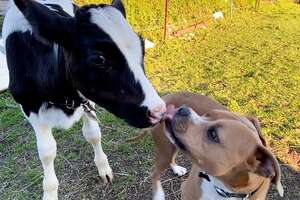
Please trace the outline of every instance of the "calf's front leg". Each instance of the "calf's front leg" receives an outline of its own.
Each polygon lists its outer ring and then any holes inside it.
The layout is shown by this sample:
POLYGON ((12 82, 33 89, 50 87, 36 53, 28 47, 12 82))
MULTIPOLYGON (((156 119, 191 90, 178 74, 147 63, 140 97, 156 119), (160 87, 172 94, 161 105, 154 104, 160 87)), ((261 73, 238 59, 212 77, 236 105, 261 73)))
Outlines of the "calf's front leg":
POLYGON ((100 176, 104 183, 111 182, 112 182, 113 176, 112 169, 110 168, 108 160, 106 155, 103 151, 101 143, 101 131, 97 121, 91 118, 86 114, 83 117, 83 126, 82 131, 85 138, 92 146, 93 147, 95 156, 94 155, 94 160, 100 176))
POLYGON ((58 198, 57 189, 58 191, 58 184, 59 184, 55 173, 54 164, 54 160, 56 156, 57 147, 56 146, 56 142, 52 134, 52 129, 48 126, 49 125, 32 122, 31 123, 34 129, 36 136, 38 150, 38 154, 40 159, 41 160, 44 173, 43 184, 43 188, 44 192, 43 196, 43 200, 57 200, 58 198))

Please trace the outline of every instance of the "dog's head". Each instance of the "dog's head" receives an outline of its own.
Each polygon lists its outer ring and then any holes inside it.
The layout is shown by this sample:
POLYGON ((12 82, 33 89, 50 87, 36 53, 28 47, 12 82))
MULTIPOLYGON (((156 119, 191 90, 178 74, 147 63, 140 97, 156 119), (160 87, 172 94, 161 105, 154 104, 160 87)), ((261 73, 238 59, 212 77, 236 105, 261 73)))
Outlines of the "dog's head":
POLYGON ((186 152, 192 158, 193 162, 210 175, 221 178, 230 185, 231 188, 239 188, 248 186, 255 183, 251 177, 256 177, 260 179, 269 178, 277 187, 281 195, 283 192, 280 180, 280 170, 278 162, 274 156, 265 146, 265 141, 262 136, 260 126, 257 119, 238 115, 227 111, 213 110, 208 113, 204 116, 200 116, 190 108, 186 106, 182 106, 176 110, 166 119, 165 124, 166 134, 170 141, 186 152))

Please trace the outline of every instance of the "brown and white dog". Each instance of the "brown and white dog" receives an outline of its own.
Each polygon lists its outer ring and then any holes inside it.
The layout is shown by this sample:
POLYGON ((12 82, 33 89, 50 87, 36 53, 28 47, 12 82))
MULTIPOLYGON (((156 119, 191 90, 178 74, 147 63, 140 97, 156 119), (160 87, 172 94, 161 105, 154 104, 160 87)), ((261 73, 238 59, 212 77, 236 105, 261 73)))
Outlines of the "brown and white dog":
POLYGON ((154 169, 152 176, 153 186, 153 200, 161 200, 165 199, 160 179, 160 175, 164 170, 170 166, 175 174, 182 175, 186 173, 186 169, 175 164, 175 158, 179 148, 189 155, 192 161, 192 168, 188 178, 182 185, 182 200, 239 200, 243 199, 256 200, 264 200, 271 183, 275 184, 280 196, 283 196, 283 189, 280 181, 281 177, 280 167, 275 157, 267 148, 261 132, 260 124, 256 118, 242 116, 228 111, 226 108, 205 96, 191 93, 185 93, 181 92, 165 96, 164 99, 167 105, 173 105, 178 108, 176 109, 169 106, 167 119, 154 127, 151 131, 155 142, 155 147, 156 157, 154 169))

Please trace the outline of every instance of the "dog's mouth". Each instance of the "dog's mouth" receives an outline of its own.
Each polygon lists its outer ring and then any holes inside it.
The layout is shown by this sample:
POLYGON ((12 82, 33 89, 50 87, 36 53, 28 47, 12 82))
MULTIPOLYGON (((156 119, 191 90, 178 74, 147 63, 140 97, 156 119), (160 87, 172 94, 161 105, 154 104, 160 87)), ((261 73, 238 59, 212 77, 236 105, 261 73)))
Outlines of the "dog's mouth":
POLYGON ((176 110, 174 105, 167 105, 167 112, 165 113, 164 120, 166 132, 166 136, 167 136, 171 143, 175 144, 175 138, 176 138, 172 125, 172 120, 175 114, 176 110))
POLYGON ((180 148, 180 149, 185 150, 186 150, 186 148, 185 146, 177 136, 176 136, 173 125, 175 122, 173 120, 174 116, 176 113, 175 107, 173 106, 168 106, 167 109, 167 113, 164 119, 165 119, 165 131, 166 135, 170 142, 174 144, 180 148))

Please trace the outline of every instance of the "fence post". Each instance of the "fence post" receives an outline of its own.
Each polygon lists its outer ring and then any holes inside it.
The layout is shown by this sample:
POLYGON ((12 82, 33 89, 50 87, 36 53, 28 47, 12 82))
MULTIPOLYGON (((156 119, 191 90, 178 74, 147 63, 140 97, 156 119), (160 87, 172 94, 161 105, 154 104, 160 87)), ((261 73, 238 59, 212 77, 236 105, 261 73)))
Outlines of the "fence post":
POLYGON ((233 12, 234 0, 229 0, 228 3, 229 1, 229 6, 230 18, 232 18, 233 14, 233 12))
POLYGON ((168 0, 165 0, 165 8, 164 23, 164 35, 163 40, 165 41, 167 34, 167 30, 168 16, 168 0))
POLYGON ((256 0, 255 10, 258 11, 259 9, 260 4, 260 0, 256 0))

